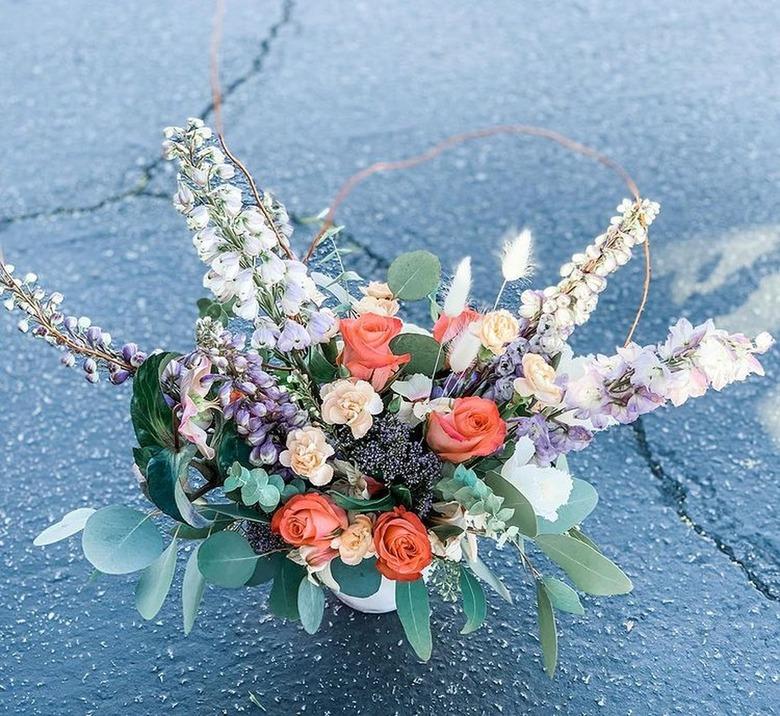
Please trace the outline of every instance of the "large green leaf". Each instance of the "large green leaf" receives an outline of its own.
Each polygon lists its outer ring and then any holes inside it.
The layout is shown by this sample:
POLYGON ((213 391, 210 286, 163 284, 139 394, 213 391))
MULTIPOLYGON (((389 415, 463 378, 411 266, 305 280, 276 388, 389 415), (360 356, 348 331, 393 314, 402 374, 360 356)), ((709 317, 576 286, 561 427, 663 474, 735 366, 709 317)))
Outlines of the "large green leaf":
POLYGON ((381 512, 391 510, 395 504, 392 495, 388 494, 382 497, 366 500, 361 498, 357 498, 335 491, 331 491, 329 495, 337 505, 348 511, 359 513, 368 512, 381 512))
POLYGON ((566 504, 557 510, 558 518, 553 523, 543 518, 538 519, 540 533, 561 534, 573 527, 580 524, 593 510, 596 506, 598 501, 598 494, 593 486, 581 479, 573 478, 573 487, 569 499, 566 504))
POLYGON ((298 592, 301 581, 306 579, 306 568, 284 557, 279 563, 277 571, 269 597, 269 607, 274 616, 294 621, 299 619, 298 602, 298 592))
POLYGON ((535 540, 540 549, 552 560, 561 567, 579 590, 594 595, 615 595, 629 593, 634 588, 630 580, 614 563, 580 540, 566 535, 539 535, 535 540))
POLYGON ((230 531, 224 531, 212 535, 201 544, 198 553, 198 567, 205 580, 209 583, 228 588, 237 588, 243 586, 252 577, 258 557, 244 536, 236 532, 230 531))
POLYGON ((349 596, 363 598, 371 596, 378 591, 381 583, 381 575, 377 569, 375 558, 364 559, 358 565, 345 565, 340 558, 335 558, 330 563, 331 574, 338 584, 341 591, 349 596))
POLYGON ((66 514, 57 522, 44 529, 33 541, 33 546, 43 546, 55 543, 65 539, 83 530, 87 520, 97 511, 92 508, 79 508, 66 514))
POLYGON ((544 577, 543 581, 547 594, 555 608, 570 613, 580 615, 586 613, 575 590, 561 580, 551 577, 544 577))
POLYGON ((214 514, 255 522, 268 523, 270 517, 240 504, 229 502, 231 503, 210 503, 198 506, 200 512, 207 516, 214 514))
POLYGON ((198 567, 198 552, 201 545, 198 545, 191 553, 186 565, 182 586, 182 597, 183 625, 185 636, 190 633, 194 625, 205 586, 205 580, 198 567))
POLYGON ((276 552, 259 557, 256 564, 251 578, 247 581, 246 586, 257 586, 272 581, 279 569, 279 563, 281 559, 286 559, 280 552, 276 552))
POLYGON ((321 348, 318 346, 312 348, 309 354, 307 363, 309 371, 317 384, 324 384, 333 381, 338 375, 338 367, 329 361, 325 356, 321 348))
POLYGON ((302 625, 307 633, 312 634, 316 633, 319 628, 323 618, 325 601, 324 593, 322 588, 313 584, 308 578, 304 578, 299 582, 297 607, 302 625))
POLYGON ((110 506, 101 509, 89 516, 82 535, 82 546, 85 557, 98 571, 109 574, 126 574, 146 568, 159 557, 163 550, 163 541, 161 533, 148 516, 139 511, 122 506, 110 506))
POLYGON ((187 475, 189 464, 194 454, 192 446, 179 452, 174 452, 167 448, 160 450, 148 463, 146 471, 147 487, 150 500, 163 512, 174 519, 196 528, 200 528, 209 526, 209 520, 192 505, 184 490, 183 485, 187 475))
POLYGON ((557 633, 554 613, 550 599, 542 583, 537 581, 537 606, 539 633, 545 671, 551 679, 555 672, 557 661, 557 633))
POLYGON ((475 578, 467 568, 462 567, 460 574, 460 586, 463 602, 463 606, 467 619, 466 624, 461 631, 461 634, 467 634, 472 632, 479 628, 485 620, 487 609, 485 594, 480 582, 475 578))
POLYGON ((396 258, 389 267, 387 277, 388 284, 394 295, 398 298, 411 301, 422 299, 437 290, 440 281, 441 269, 440 261, 436 255, 424 250, 420 250, 403 254, 396 258))
POLYGON ((429 376, 433 375, 435 366, 437 372, 444 366, 445 356, 440 344, 431 337, 426 335, 413 333, 402 333, 390 341, 390 349, 396 355, 410 354, 411 360, 402 367, 403 373, 407 375, 422 374, 429 376))
POLYGON ((513 601, 511 595, 505 585, 478 556, 476 559, 467 561, 468 566, 477 577, 487 584, 500 596, 506 601, 511 604, 513 601))
POLYGON ((529 537, 535 537, 538 532, 537 517, 531 504, 520 491, 498 473, 489 471, 484 477, 484 481, 493 492, 504 499, 502 508, 510 508, 514 510, 514 514, 506 521, 509 526, 516 526, 521 533, 529 537))
POLYGON ((232 421, 223 425, 216 451, 216 457, 218 469, 223 479, 228 476, 232 465, 237 462, 244 467, 251 468, 252 466, 249 460, 251 448, 245 440, 237 434, 235 425, 232 421))
POLYGON ((406 581, 397 581, 395 593, 397 612, 407 638, 414 651, 422 661, 428 661, 432 653, 432 641, 430 625, 430 608, 427 588, 422 578, 412 582, 406 581))
POLYGON ((155 562, 148 566, 141 574, 135 590, 135 605, 138 611, 144 619, 151 620, 158 614, 170 590, 174 575, 177 558, 177 540, 175 537, 170 544, 155 562))
POLYGON ((160 375, 169 362, 177 355, 173 353, 159 353, 148 357, 139 368, 133 379, 133 395, 131 401, 131 418, 138 443, 142 448, 156 446, 173 448, 175 444, 173 433, 173 418, 172 411, 163 398, 160 386, 160 375))

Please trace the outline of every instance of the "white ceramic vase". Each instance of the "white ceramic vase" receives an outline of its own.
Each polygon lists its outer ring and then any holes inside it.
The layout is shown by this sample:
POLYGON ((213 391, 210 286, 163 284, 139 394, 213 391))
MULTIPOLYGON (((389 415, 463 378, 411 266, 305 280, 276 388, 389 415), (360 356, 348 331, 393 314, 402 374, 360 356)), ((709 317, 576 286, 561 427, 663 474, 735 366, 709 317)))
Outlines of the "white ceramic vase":
POLYGON ((337 590, 333 590, 336 597, 342 602, 351 608, 360 612, 373 614, 388 613, 396 610, 395 593, 395 589, 396 581, 388 579, 382 576, 380 586, 377 592, 370 596, 360 598, 347 595, 337 590))

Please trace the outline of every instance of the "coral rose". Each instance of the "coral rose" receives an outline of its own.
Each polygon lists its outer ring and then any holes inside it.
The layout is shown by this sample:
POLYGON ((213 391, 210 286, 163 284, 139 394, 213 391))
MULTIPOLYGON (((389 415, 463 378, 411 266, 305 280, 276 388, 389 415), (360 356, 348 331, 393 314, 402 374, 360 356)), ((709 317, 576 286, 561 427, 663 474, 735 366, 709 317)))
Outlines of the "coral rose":
POLYGON ((439 317, 434 325, 432 333, 435 340, 440 343, 446 343, 450 341, 460 334, 468 325, 480 319, 480 314, 476 311, 472 309, 467 309, 454 317, 450 317, 444 314, 439 317))
POLYGON ((352 377, 369 381, 378 390, 384 387, 392 375, 411 359, 410 354, 396 355, 392 353, 389 344, 401 331, 403 324, 400 319, 387 316, 381 316, 374 313, 365 313, 355 319, 341 319, 339 326, 344 342, 344 349, 338 360, 348 369, 352 377))
POLYGON ((475 456, 486 456, 492 454, 503 444, 507 430, 506 423, 501 419, 496 405, 492 401, 478 397, 467 397, 455 399, 449 414, 433 412, 429 415, 426 439, 429 446, 441 459, 454 463, 462 463, 475 456))
POLYGON ((331 540, 348 526, 348 517, 345 511, 323 495, 314 493, 307 493, 294 496, 278 510, 274 514, 271 521, 271 530, 282 537, 285 542, 297 547, 303 546, 329 548, 331 540))
POLYGON ((432 559, 431 547, 425 526, 417 515, 401 506, 380 515, 374 527, 374 547, 377 557, 377 570, 387 578, 399 581, 415 581, 421 578, 423 569, 431 563, 432 559))

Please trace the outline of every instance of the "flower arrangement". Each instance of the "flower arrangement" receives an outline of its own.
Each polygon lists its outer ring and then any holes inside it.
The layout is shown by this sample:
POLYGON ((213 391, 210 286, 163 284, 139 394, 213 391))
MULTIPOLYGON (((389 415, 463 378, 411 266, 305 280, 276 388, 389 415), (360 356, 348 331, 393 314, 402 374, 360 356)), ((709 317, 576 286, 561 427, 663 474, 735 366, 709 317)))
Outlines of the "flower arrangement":
POLYGON ((471 260, 464 258, 444 283, 439 258, 424 250, 396 257, 383 280, 367 282, 344 268, 335 228, 322 229, 317 246, 333 246, 319 265, 338 265, 337 275, 311 270, 291 249, 292 225, 282 204, 256 186, 251 176, 199 119, 165 130, 164 157, 179 164, 175 208, 185 216, 199 257, 208 267, 203 282, 214 298, 200 300, 191 353, 144 352, 131 342, 116 348, 112 336, 86 318, 64 313, 62 294, 46 292, 32 273, 19 278, 12 265, 0 261, 0 292, 8 309, 22 312, 19 328, 60 349, 66 367, 79 363, 91 384, 104 375, 115 385, 132 379, 131 418, 135 432, 134 469, 141 491, 154 506, 148 513, 123 506, 77 509, 43 531, 34 542, 42 546, 80 533, 85 557, 99 573, 140 573, 135 592, 136 608, 146 620, 158 614, 173 581, 181 542, 193 542, 183 575, 182 602, 185 634, 192 629, 206 584, 238 589, 271 582, 269 610, 315 633, 323 617, 326 589, 361 609, 381 592, 387 602, 374 610, 396 610, 412 648, 423 661, 432 655, 429 592, 463 604, 466 634, 479 628, 486 616, 485 585, 510 602, 506 587, 480 557, 479 539, 513 551, 534 584, 545 670, 552 676, 557 661, 556 611, 583 614, 579 593, 616 596, 631 591, 631 581, 580 528, 597 503, 596 489, 567 470, 566 454, 586 448, 598 431, 631 421, 668 403, 676 405, 763 371, 756 357, 773 344, 768 333, 754 339, 681 319, 658 345, 627 344, 612 355, 574 357, 566 342, 575 328, 589 320, 610 274, 629 260, 658 213, 659 205, 639 197, 621 202, 606 231, 562 267, 558 285, 522 292, 519 307, 502 303, 505 286, 527 281, 532 269, 532 236, 524 230, 507 242, 500 261, 504 284, 492 308, 484 310, 471 303, 471 260), (399 318, 404 302, 426 301, 431 314, 431 331, 399 318), (574 586, 541 570, 555 564, 574 586))

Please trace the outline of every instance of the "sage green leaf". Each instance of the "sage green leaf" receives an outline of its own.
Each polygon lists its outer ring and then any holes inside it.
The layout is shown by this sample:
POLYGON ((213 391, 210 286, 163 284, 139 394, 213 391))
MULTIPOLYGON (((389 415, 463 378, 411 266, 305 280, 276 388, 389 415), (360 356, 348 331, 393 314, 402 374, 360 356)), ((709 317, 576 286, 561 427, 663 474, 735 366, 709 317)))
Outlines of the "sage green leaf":
POLYGON ((573 537, 583 542, 598 552, 602 552, 599 546, 578 527, 575 527, 568 530, 568 534, 573 537))
POLYGON ((317 633, 323 618, 325 601, 324 593, 322 588, 312 583, 309 579, 304 577, 300 582, 298 590, 298 600, 297 604, 301 622, 304 629, 307 633, 312 634, 317 633))
POLYGON ((228 588, 237 588, 242 586, 252 577, 258 557, 245 537, 237 532, 224 531, 212 535, 201 544, 198 553, 198 567, 205 580, 209 583, 228 588))
POLYGON ((397 612, 408 641, 421 661, 428 661, 432 653, 432 640, 430 626, 430 608, 427 588, 422 578, 412 582, 406 581, 397 581, 395 593, 397 612))
POLYGON ((131 419, 138 443, 142 448, 155 446, 173 448, 175 444, 173 433, 173 417, 171 409, 164 400, 160 386, 160 375, 167 365, 178 354, 170 353, 162 353, 149 356, 139 368, 133 379, 133 393, 131 401, 131 419))
POLYGON ((247 521, 255 522, 268 523, 270 518, 268 516, 239 504, 230 502, 232 503, 211 503, 204 505, 198 506, 199 511, 208 516, 213 513, 247 521))
POLYGON ((163 541, 161 533, 148 516, 139 511, 122 506, 109 506, 99 510, 88 518, 82 536, 82 546, 85 557, 98 571, 108 574, 126 574, 144 569, 157 559, 163 551, 163 541))
POLYGON ((389 345, 393 354, 398 355, 408 354, 412 359, 401 368, 404 375, 422 374, 428 376, 433 375, 435 366, 436 372, 443 368, 445 361, 445 354, 440 344, 430 336, 412 333, 402 333, 391 340, 389 345))
POLYGON ((467 561, 468 566, 477 577, 487 584, 500 596, 506 601, 511 604, 513 601, 511 595, 506 587, 503 583, 478 556, 476 559, 467 561))
POLYGON ((145 569, 141 574, 135 590, 135 605, 138 611, 144 619, 151 620, 158 614, 170 590, 174 575, 177 558, 177 541, 175 537, 159 558, 145 569))
POLYGON ((559 610, 574 614, 581 615, 586 613, 575 590, 561 580, 551 577, 544 577, 543 581, 547 594, 555 608, 559 610))
POLYGON ((371 596, 379 590, 381 582, 381 575, 377 569, 375 558, 364 559, 358 565, 345 565, 340 558, 335 558, 330 563, 331 574, 339 586, 340 591, 349 596, 363 598, 371 596))
POLYGON ((513 516, 506 520, 508 526, 516 526, 521 533, 529 537, 535 537, 538 532, 538 526, 537 517, 532 506, 525 496, 507 480, 497 472, 489 472, 484 476, 484 481, 495 495, 503 498, 502 508, 510 508, 514 510, 513 516))
POLYGON ((577 478, 573 478, 573 487, 569 499, 566 504, 557 510, 558 517, 553 523, 543 518, 539 518, 539 533, 560 534, 581 523, 596 507, 598 500, 598 495, 594 487, 585 481, 577 478))
POLYGON ((463 607, 468 621, 461 631, 461 634, 467 634, 472 632, 479 628, 483 623, 486 617, 487 607, 485 595, 484 591, 480 583, 471 573, 467 568, 462 567, 460 573, 460 586, 463 602, 463 607))
POLYGON ((279 569, 279 561, 286 558, 281 553, 275 552, 258 558, 251 578, 246 582, 246 586, 257 586, 272 581, 279 569))
MULTIPOLYGON (((178 534, 179 539, 194 540, 203 540, 216 533, 225 529, 235 522, 235 519, 215 513, 210 513, 216 515, 214 521, 209 523, 208 527, 196 528, 187 525, 181 524, 171 529, 171 534, 178 534)), ((209 514, 207 511, 203 513, 207 519, 209 514)))
POLYGON ((539 633, 545 671, 551 679, 554 675, 557 663, 557 633, 554 613, 550 599, 542 583, 537 581, 537 609, 539 633))
POLYGON ((540 549, 553 561, 561 567, 579 590, 590 594, 608 596, 628 593, 634 588, 629 578, 611 561, 583 542, 567 535, 539 535, 535 540, 540 549))
POLYGON ((440 281, 441 267, 438 257, 426 250, 420 250, 403 254, 396 258, 388 269, 387 282, 394 295, 398 298, 411 301, 420 300, 437 290, 440 281))
POLYGON ((186 564, 182 587, 182 599, 183 625, 185 636, 190 633, 194 625, 205 586, 205 580, 198 567, 198 552, 201 545, 198 545, 191 553, 186 564))
POLYGON ((209 522, 192 504, 184 491, 183 484, 186 478, 189 464, 194 454, 192 447, 176 452, 166 448, 161 450, 150 459, 146 472, 148 494, 151 501, 164 513, 176 520, 197 528, 208 526, 209 522))
POLYGON ((272 613, 277 617, 295 621, 299 619, 298 602, 298 592, 301 581, 306 579, 306 568, 284 557, 279 563, 273 585, 269 597, 269 607, 272 613))
POLYGON ((45 546, 65 539, 83 530, 87 520, 97 511, 92 508, 79 508, 64 515, 58 522, 54 523, 42 531, 33 541, 33 546, 45 546))

